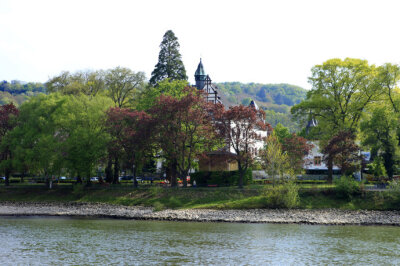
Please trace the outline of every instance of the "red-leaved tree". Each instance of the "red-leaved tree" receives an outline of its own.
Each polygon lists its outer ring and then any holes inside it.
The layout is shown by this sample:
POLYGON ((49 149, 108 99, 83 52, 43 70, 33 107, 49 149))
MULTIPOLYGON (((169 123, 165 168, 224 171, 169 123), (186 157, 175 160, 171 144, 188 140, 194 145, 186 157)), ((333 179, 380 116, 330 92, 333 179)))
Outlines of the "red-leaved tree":
POLYGON ((302 170, 305 156, 309 153, 313 146, 312 144, 308 144, 306 139, 293 133, 287 137, 283 139, 281 144, 282 146, 282 151, 287 153, 290 164, 295 173, 300 173, 302 170))
POLYGON ((330 139, 328 143, 323 150, 324 155, 325 153, 324 159, 327 163, 328 167, 328 182, 332 184, 333 170, 333 163, 339 166, 341 170, 341 174, 346 174, 355 170, 360 166, 361 155, 360 154, 360 148, 355 142, 355 136, 352 132, 348 131, 340 131, 330 139))
POLYGON ((12 155, 7 138, 8 133, 15 127, 16 123, 15 118, 18 116, 19 112, 13 103, 1 106, 0 107, 0 143, 1 147, 0 152, 0 168, 4 171, 5 177, 5 185, 8 186, 9 184, 9 178, 11 173, 12 167, 12 163, 11 161, 12 155))
POLYGON ((241 189, 243 186, 243 180, 244 174, 252 164, 255 158, 253 150, 257 141, 261 141, 263 138, 261 131, 272 130, 270 125, 265 123, 265 114, 263 110, 258 110, 251 106, 246 106, 240 105, 231 107, 227 110, 224 109, 223 105, 217 104, 212 110, 214 121, 214 125, 221 138, 225 139, 227 145, 226 150, 234 152, 234 158, 238 164, 239 176, 239 180, 238 184, 241 189))
POLYGON ((126 165, 132 166, 133 175, 135 188, 137 185, 136 174, 139 167, 143 165, 147 158, 152 155, 153 119, 148 114, 143 111, 137 111, 126 108, 112 108, 107 112, 108 120, 107 118, 108 130, 113 137, 112 146, 113 153, 117 155, 117 157, 123 159, 126 165))
MULTIPOLYGON (((156 141, 163 155, 172 169, 172 173, 176 172, 183 181, 183 186, 186 187, 187 183, 186 177, 193 166, 194 160, 204 153, 210 150, 219 141, 212 123, 209 111, 209 104, 205 101, 201 92, 188 86, 182 93, 181 97, 175 97, 162 95, 158 98, 156 103, 148 111, 154 120, 154 124, 156 129, 154 132, 156 141)), ((171 186, 177 186, 176 174, 171 174, 171 186)))

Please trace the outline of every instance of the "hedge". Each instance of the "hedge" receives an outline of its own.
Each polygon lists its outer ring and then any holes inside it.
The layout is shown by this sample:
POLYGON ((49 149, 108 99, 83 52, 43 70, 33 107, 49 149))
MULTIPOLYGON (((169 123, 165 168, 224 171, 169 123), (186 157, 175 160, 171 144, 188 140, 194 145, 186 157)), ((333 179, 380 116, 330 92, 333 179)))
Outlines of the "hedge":
MULTIPOLYGON (((193 185, 193 181, 196 180, 196 186, 206 186, 210 185, 227 186, 238 185, 239 177, 239 171, 200 171, 192 174, 190 181, 193 185)), ((252 169, 246 169, 248 170, 244 173, 243 182, 244 185, 250 184, 252 181, 252 169)))

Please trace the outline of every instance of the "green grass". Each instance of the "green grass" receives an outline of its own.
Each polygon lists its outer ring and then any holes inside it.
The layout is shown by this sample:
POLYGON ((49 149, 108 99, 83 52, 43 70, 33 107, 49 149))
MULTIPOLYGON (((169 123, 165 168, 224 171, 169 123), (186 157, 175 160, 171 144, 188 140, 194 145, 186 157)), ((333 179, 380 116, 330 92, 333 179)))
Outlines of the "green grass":
MULTIPOLYGON (((251 185, 240 190, 234 187, 200 188, 166 188, 151 186, 145 186, 135 189, 131 186, 125 185, 102 186, 96 184, 88 188, 81 185, 61 185, 49 190, 43 184, 39 185, 34 184, 27 186, 13 184, 9 187, 0 186, 0 201, 33 202, 75 202, 102 203, 131 206, 150 206, 158 210, 166 208, 202 208, 225 209, 242 209, 265 208, 269 206, 265 191, 269 189, 273 189, 271 185, 251 185)), ((300 199, 298 208, 309 209, 319 209, 332 208, 354 210, 364 209, 379 210, 400 209, 400 196, 394 196, 386 192, 376 192, 370 191, 355 195, 347 199, 339 198, 335 192, 334 185, 311 187, 300 185, 300 199)))

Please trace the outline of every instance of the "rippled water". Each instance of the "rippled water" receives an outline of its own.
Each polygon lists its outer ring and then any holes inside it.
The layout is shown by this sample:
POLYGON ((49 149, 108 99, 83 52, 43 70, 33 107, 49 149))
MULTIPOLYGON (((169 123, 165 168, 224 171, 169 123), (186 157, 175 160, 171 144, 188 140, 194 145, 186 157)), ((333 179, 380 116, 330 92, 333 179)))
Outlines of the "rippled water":
POLYGON ((96 264, 101 265, 112 264, 116 265, 137 264, 145 265, 154 264, 208 264, 227 265, 250 264, 258 265, 265 264, 305 264, 309 265, 320 264, 355 264, 372 265, 385 264, 389 265, 400 264, 400 227, 352 226, 280 225, 270 224, 193 223, 185 222, 168 222, 121 220, 31 217, 29 218, 0 218, 0 265, 91 265, 96 264))

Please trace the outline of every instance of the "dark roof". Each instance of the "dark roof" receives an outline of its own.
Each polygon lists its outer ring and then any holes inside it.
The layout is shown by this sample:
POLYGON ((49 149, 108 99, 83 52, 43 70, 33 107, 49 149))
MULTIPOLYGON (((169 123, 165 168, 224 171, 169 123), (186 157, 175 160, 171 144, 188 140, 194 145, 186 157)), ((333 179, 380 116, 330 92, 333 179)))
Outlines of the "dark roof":
POLYGON ((206 75, 204 69, 201 59, 200 58, 200 62, 195 73, 195 76, 204 76, 206 75))

